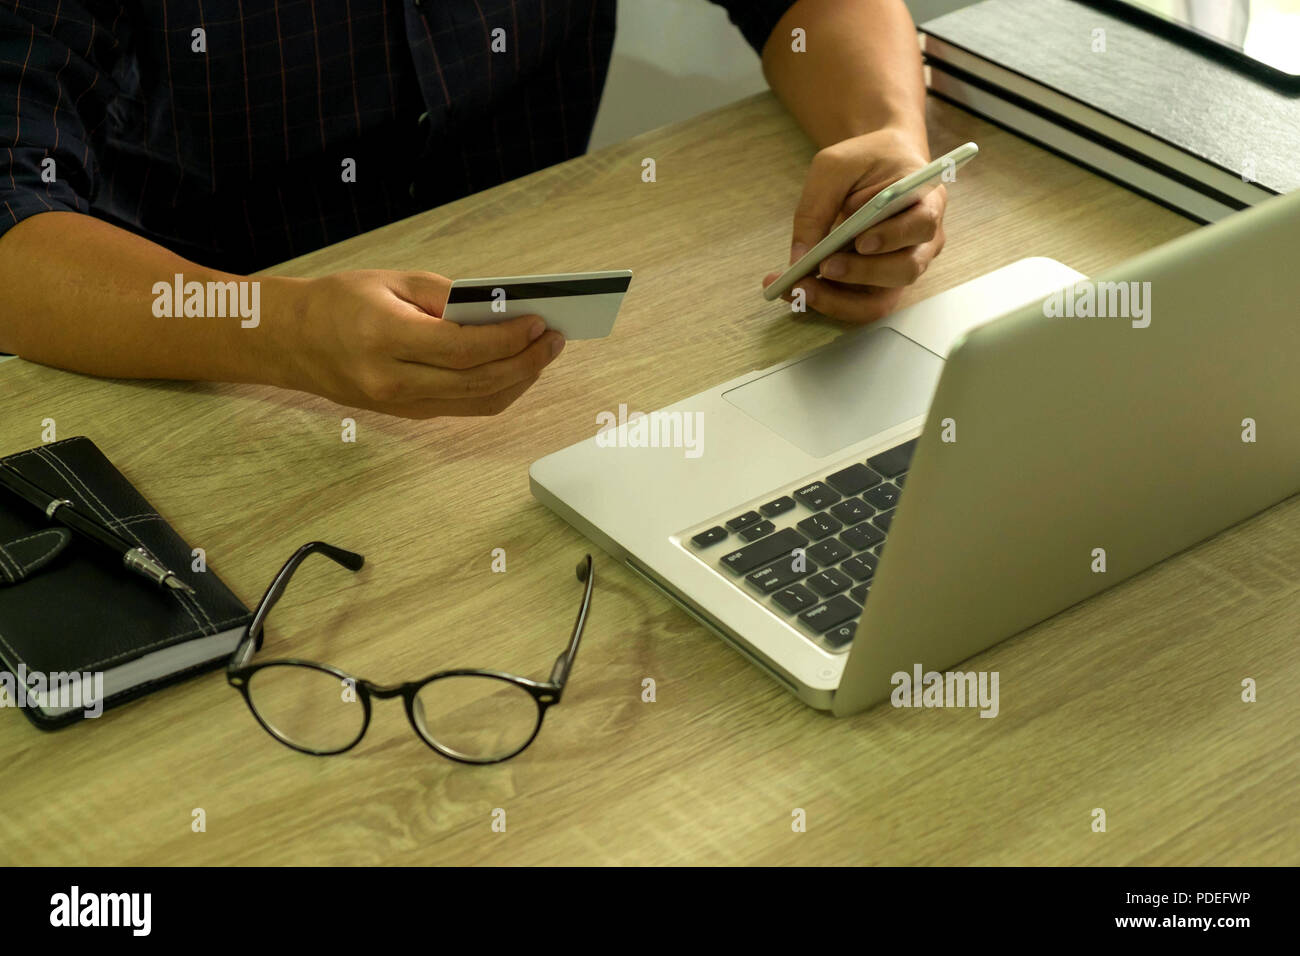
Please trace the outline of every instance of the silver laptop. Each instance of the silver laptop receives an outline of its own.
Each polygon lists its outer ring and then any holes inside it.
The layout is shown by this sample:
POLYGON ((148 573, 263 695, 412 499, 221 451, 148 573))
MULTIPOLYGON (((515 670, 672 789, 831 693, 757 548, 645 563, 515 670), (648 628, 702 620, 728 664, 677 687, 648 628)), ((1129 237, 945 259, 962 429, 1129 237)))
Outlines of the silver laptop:
POLYGON ((536 497, 728 641, 807 703, 843 716, 890 697, 895 673, 944 669, 1300 491, 1300 193, 1266 202, 1133 259, 1093 281, 1050 259, 1022 260, 843 336, 828 346, 708 389, 659 411, 637 416, 636 409, 593 409, 593 437, 535 462, 529 476, 536 497))

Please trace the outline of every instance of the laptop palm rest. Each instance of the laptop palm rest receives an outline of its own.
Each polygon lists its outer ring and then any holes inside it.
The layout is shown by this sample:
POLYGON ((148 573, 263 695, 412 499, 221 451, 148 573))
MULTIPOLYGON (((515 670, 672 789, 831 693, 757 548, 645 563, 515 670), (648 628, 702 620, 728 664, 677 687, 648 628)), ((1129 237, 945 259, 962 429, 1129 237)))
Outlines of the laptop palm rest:
POLYGON ((723 398, 810 455, 821 458, 903 422, 926 414, 944 364, 943 359, 892 329, 884 327, 850 333, 804 359, 724 393, 723 398))

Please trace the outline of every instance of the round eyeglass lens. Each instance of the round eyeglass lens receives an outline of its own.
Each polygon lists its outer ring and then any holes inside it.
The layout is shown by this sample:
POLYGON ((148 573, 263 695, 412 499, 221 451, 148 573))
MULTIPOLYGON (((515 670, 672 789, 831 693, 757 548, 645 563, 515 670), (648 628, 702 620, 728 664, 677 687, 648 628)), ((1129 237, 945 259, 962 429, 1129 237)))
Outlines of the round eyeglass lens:
POLYGON ((423 686, 414 699, 413 707, 417 729, 430 742, 461 759, 477 762, 491 762, 513 755, 526 745, 535 734, 541 718, 541 709, 531 693, 522 687, 509 681, 480 675, 456 675, 437 679, 423 686))
POLYGON ((355 743, 363 733, 365 724, 364 708, 352 683, 333 673, 311 666, 273 663, 254 672, 248 681, 248 697, 256 714, 276 735, 294 746, 314 752, 333 753, 345 749, 355 743))

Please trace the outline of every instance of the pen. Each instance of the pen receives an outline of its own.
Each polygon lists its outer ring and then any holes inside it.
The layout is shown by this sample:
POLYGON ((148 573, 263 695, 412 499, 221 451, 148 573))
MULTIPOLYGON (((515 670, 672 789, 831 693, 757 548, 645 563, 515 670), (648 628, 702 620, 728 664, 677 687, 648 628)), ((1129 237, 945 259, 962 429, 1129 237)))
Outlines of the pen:
POLYGON ((29 480, 10 465, 0 461, 0 484, 42 512, 48 518, 94 541, 120 555, 127 570, 153 581, 160 586, 193 594, 195 590, 184 582, 173 572, 156 561, 144 548, 133 545, 103 525, 82 515, 68 499, 56 498, 29 480))

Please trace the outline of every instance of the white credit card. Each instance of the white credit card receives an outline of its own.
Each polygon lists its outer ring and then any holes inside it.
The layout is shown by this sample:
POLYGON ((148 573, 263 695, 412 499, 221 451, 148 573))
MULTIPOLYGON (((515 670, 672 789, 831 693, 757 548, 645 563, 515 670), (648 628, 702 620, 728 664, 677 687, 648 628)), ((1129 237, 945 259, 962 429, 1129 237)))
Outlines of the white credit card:
POLYGON ((632 276, 629 270, 600 272, 464 279, 454 279, 442 318, 463 325, 490 324, 529 314, 539 315, 550 329, 558 331, 567 339, 589 339, 609 336, 632 276))

